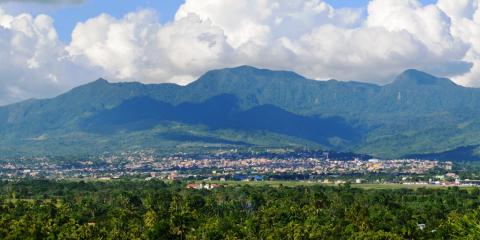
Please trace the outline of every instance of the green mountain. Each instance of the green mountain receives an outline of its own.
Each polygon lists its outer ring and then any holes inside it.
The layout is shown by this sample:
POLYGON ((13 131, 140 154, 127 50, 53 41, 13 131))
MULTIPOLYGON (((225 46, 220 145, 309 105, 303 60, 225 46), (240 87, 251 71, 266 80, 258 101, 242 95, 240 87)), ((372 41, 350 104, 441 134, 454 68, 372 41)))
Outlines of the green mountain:
MULTIPOLYGON (((173 149, 187 147, 195 148, 212 147, 255 146, 310 146, 341 151, 353 151, 381 157, 397 157, 407 155, 430 156, 453 151, 458 148, 480 146, 480 89, 462 87, 445 78, 440 78, 415 70, 407 70, 385 86, 354 82, 309 80, 295 73, 286 71, 274 71, 246 66, 210 71, 188 86, 169 84, 110 83, 103 79, 76 88, 55 98, 39 100, 30 100, 0 108, 0 151, 3 155, 26 154, 81 154, 130 149, 151 148, 173 149)), ((479 152, 473 147, 472 154, 479 152)))

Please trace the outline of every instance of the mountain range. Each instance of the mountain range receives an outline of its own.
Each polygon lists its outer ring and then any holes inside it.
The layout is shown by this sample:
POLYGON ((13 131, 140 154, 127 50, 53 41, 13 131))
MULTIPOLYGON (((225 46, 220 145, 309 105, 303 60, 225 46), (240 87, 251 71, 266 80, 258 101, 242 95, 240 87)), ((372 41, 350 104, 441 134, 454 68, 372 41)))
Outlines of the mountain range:
POLYGON ((350 151, 385 158, 408 156, 460 160, 478 160, 480 140, 480 89, 463 87, 445 78, 439 78, 417 70, 407 70, 400 74, 389 84, 381 86, 372 84, 356 82, 310 80, 293 72, 260 69, 249 66, 208 71, 192 84, 184 86, 169 84, 113 83, 101 79, 73 89, 53 99, 30 100, 6 106, 0 108, 0 152, 3 156, 18 155, 90 154, 108 151, 132 150, 146 148, 172 149, 218 147, 302 147, 306 146, 337 151, 350 151))

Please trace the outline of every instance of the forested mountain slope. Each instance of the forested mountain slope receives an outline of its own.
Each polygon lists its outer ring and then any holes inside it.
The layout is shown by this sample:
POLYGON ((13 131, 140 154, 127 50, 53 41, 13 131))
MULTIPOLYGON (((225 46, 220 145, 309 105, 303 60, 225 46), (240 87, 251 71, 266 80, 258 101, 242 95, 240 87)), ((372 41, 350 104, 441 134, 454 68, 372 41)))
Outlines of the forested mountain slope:
POLYGON ((52 99, 30 100, 0 108, 0 151, 5 154, 16 153, 57 153, 67 152, 71 154, 119 150, 129 148, 195 146, 199 147, 212 146, 311 146, 336 150, 345 150, 366 153, 381 157, 396 157, 408 154, 443 152, 466 146, 480 145, 480 90, 457 85, 448 79, 440 78, 415 70, 407 70, 394 79, 391 83, 384 86, 356 82, 326 81, 309 80, 295 73, 286 71, 274 71, 246 66, 240 67, 209 71, 188 86, 169 84, 111 83, 103 79, 81 86, 52 99), (172 138, 171 134, 184 136, 180 139, 172 138))

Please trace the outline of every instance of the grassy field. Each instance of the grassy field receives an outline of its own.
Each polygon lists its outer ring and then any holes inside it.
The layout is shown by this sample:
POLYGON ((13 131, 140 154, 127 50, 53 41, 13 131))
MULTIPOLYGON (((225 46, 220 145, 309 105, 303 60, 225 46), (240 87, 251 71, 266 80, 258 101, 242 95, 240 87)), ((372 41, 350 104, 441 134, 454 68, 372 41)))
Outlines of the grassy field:
MULTIPOLYGON (((269 185, 270 186, 285 186, 289 187, 302 186, 313 186, 317 185, 326 186, 339 186, 338 184, 317 182, 299 181, 196 181, 196 183, 214 183, 223 185, 228 186, 240 186, 244 185, 257 186, 269 185)), ((361 184, 351 184, 351 187, 366 189, 410 189, 429 188, 433 188, 440 189, 447 188, 447 186, 429 185, 408 185, 404 184, 384 183, 363 183, 361 184)))

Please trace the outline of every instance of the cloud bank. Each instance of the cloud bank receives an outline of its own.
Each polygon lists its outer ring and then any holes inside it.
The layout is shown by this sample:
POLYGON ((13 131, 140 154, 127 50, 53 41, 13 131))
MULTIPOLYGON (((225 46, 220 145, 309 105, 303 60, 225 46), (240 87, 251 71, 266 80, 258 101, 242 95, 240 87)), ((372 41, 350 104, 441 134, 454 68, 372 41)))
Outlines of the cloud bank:
POLYGON ((62 43, 57 36, 50 17, 43 15, 33 17, 28 14, 12 16, 0 11, 0 58, 9 60, 7 64, 1 66, 0 104, 32 97, 51 96, 71 87, 103 76, 113 81, 139 81, 149 83, 168 82, 186 84, 192 81, 207 70, 245 64, 268 68, 292 70, 314 79, 354 80, 382 84, 388 83, 397 74, 407 68, 415 68, 451 78, 458 83, 467 86, 480 87, 480 15, 479 0, 440 0, 435 4, 423 5, 416 0, 372 0, 365 9, 336 9, 321 0, 187 0, 178 10, 174 20, 166 24, 160 24, 154 10, 133 11, 122 18, 115 18, 105 13, 78 24, 72 33, 71 43, 62 43))
POLYGON ((0 59, 2 59, 0 66, 0 105, 8 104, 13 102, 30 98, 37 98, 50 97, 79 84, 91 81, 83 78, 86 77, 91 79, 101 71, 97 72, 92 68, 84 68, 80 65, 72 62, 67 51, 64 44, 59 41, 57 34, 53 25, 53 19, 45 15, 41 15, 34 17, 28 14, 23 14, 16 16, 12 16, 7 14, 0 9, 0 59))

